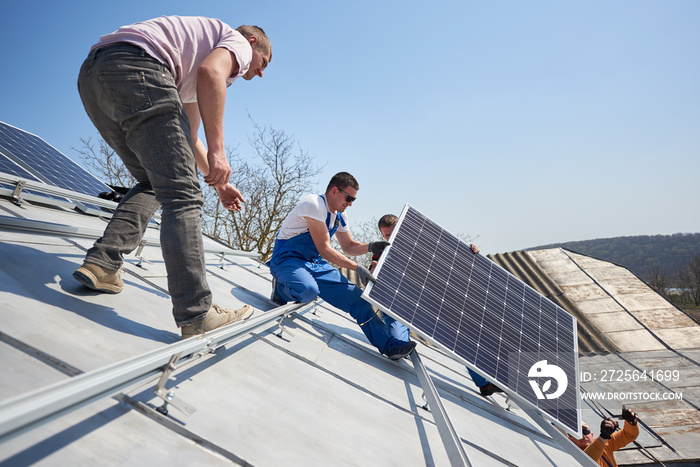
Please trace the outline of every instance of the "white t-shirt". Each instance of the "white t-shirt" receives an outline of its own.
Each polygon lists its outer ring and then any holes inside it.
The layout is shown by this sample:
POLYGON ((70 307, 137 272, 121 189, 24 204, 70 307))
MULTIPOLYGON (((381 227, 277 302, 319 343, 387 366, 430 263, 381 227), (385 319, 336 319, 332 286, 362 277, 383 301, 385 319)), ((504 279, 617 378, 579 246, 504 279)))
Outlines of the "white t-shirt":
MULTIPOLYGON (((297 204, 283 222, 277 237, 282 240, 294 237, 309 231, 308 225, 305 218, 307 217, 326 223, 327 216, 330 211, 328 208, 325 195, 318 195, 314 194, 306 197, 297 204)), ((347 224, 347 215, 340 214, 345 221, 345 227, 340 222, 337 232, 345 232, 349 231, 347 224)), ((334 225, 338 213, 331 213, 330 226, 334 225)))
POLYGON ((197 70, 204 59, 216 48, 225 48, 234 54, 239 64, 238 74, 227 79, 227 86, 248 71, 252 58, 252 47, 243 35, 218 19, 201 17, 163 16, 157 18, 122 27, 113 33, 102 36, 93 49, 117 42, 126 42, 143 48, 147 54, 158 60, 169 68, 174 78, 183 103, 196 102, 197 70))

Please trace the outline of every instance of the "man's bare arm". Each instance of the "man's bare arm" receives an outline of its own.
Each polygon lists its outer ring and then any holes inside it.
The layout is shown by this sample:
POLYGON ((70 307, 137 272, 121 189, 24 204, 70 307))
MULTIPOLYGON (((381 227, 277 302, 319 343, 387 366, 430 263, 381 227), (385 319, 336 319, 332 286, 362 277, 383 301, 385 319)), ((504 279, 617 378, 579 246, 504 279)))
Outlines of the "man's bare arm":
POLYGON ((345 253, 351 256, 359 256, 368 253, 368 243, 362 243, 355 240, 351 236, 350 232, 340 232, 340 231, 336 233, 336 237, 344 253, 345 253))
MULTIPOLYGON (((196 162, 199 169, 206 177, 209 171, 209 166, 207 158, 207 150, 204 144, 198 137, 198 132, 200 119, 198 103, 192 103, 184 104, 190 121, 192 139, 196 162)), ((239 190, 229 183, 225 183, 216 187, 222 205, 227 209, 235 211, 240 211, 245 200, 239 190)))
POLYGON ((336 250, 331 246, 329 232, 325 223, 309 217, 305 217, 313 241, 320 254, 325 260, 338 266, 347 268, 351 270, 357 270, 357 264, 336 250))
POLYGON ((190 121, 191 133, 194 147, 194 151, 197 165, 200 171, 206 176, 209 172, 209 165, 207 159, 207 150, 205 146, 198 136, 198 132, 200 124, 199 104, 196 102, 192 103, 188 103, 184 104, 187 113, 190 121))
POLYGON ((218 186, 229 182, 231 174, 231 169, 225 154, 223 122, 226 93, 226 82, 227 78, 237 73, 239 65, 233 53, 223 48, 215 48, 200 65, 197 74, 197 91, 199 111, 204 129, 208 149, 207 156, 209 171, 204 181, 211 186, 218 186))

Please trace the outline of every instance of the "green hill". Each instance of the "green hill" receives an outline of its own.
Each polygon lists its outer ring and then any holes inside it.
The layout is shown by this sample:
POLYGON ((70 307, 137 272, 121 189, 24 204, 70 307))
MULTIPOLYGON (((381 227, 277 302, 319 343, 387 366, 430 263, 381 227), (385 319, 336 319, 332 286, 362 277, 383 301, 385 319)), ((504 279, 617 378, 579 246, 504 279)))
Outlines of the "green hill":
POLYGON ((670 279, 674 278, 679 268, 695 255, 700 254, 700 233, 677 233, 672 235, 636 236, 620 237, 553 244, 531 248, 527 250, 535 250, 562 247, 572 251, 603 260, 611 262, 624 267, 643 279, 652 271, 657 270, 670 279))

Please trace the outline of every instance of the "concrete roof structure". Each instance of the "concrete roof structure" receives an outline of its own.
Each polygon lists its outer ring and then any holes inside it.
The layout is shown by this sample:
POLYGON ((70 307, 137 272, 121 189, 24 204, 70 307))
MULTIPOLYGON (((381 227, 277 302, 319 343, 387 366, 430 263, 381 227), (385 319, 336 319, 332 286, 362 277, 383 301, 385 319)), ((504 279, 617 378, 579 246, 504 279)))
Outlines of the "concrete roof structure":
MULTIPOLYGON (((0 463, 4 465, 140 465, 166 462, 170 465, 363 465, 440 466, 452 464, 434 409, 428 410, 414 360, 391 361, 377 353, 348 315, 320 301, 313 306, 294 306, 282 323, 286 327, 280 338, 278 321, 261 322, 279 309, 268 301, 271 280, 267 267, 250 257, 241 255, 206 237, 208 279, 217 303, 232 308, 248 302, 257 312, 247 321, 226 327, 230 330, 248 323, 262 323, 215 349, 208 346, 211 339, 181 341, 172 317, 157 229, 149 229, 144 248, 125 258, 125 291, 116 295, 99 294, 85 288, 71 277, 87 250, 105 227, 107 218, 80 213, 65 203, 25 201, 18 205, 10 189, 0 188, 0 357, 3 369, 0 379, 0 428, 19 418, 18 426, 0 434, 0 463), (69 409, 51 413, 63 400, 78 396, 78 387, 115 373, 131 375, 116 389, 104 389, 84 403, 72 401, 69 409), (165 401, 153 393, 168 365, 144 362, 156 354, 180 354, 163 386, 173 398, 166 415, 157 410, 165 401), (150 363, 151 369, 138 378, 123 368, 150 363), (23 425, 23 417, 38 416, 37 424, 23 425)), ((463 366, 430 346, 419 344, 418 351, 462 446, 473 466, 581 465, 541 423, 502 395, 481 398, 463 366)))
POLYGON ((627 269, 604 261, 558 248, 556 249, 528 252, 550 278, 554 280, 564 293, 576 306, 586 321, 590 322, 600 336, 613 343, 617 351, 623 352, 674 349, 700 349, 700 326, 687 315, 657 293, 627 269))
POLYGON ((663 350, 611 353, 580 356, 579 365, 584 376, 581 386, 585 396, 604 396, 584 402, 583 418, 596 433, 602 416, 619 416, 623 404, 635 411, 640 418, 640 434, 636 442, 615 454, 619 465, 661 465, 658 461, 674 466, 699 465, 700 459, 700 412, 698 404, 700 400, 700 350, 691 350, 663 350))

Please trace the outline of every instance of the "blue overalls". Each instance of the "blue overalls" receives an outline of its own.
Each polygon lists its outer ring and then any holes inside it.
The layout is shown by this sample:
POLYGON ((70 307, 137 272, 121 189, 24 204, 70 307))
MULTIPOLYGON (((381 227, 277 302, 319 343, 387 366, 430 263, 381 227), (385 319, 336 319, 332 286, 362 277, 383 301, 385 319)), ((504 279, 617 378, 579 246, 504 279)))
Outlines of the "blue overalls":
MULTIPOLYGON (((348 313, 357 321, 370 343, 383 353, 391 346, 399 342, 389 334, 389 330, 381 319, 377 316, 369 303, 361 298, 362 290, 352 283, 335 268, 323 259, 317 249, 309 231, 288 239, 276 239, 272 257, 268 263, 273 276, 277 281, 277 292, 283 300, 309 303, 319 296, 331 305, 348 313)), ((325 220, 331 239, 340 224, 347 225, 339 212, 332 227, 330 211, 325 220)))

